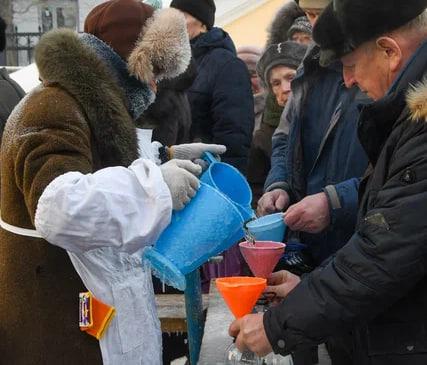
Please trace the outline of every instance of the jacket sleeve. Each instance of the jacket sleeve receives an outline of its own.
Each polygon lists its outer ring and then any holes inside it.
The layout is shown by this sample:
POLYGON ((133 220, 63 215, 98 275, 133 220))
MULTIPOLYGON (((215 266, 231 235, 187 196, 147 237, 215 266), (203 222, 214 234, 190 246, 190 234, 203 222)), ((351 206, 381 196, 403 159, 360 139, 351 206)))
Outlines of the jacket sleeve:
POLYGON ((330 207, 331 227, 338 227, 341 229, 349 231, 353 230, 357 220, 358 204, 358 191, 360 182, 360 178, 353 178, 334 185, 329 185, 324 188, 324 191, 327 195, 330 207))
POLYGON ((310 274, 291 292, 281 305, 268 311, 264 317, 265 330, 275 352, 286 353, 311 343, 320 343, 330 336, 370 320, 386 310, 390 305, 406 295, 426 274, 427 250, 426 252, 427 232, 426 208, 427 204, 427 134, 424 132, 399 145, 388 167, 388 176, 381 190, 377 191, 368 191, 367 211, 356 232, 348 242, 325 267, 321 267, 310 274), (404 176, 411 176, 412 182, 405 181, 404 176))
POLYGON ((161 231, 169 222, 171 211, 171 200, 169 191, 161 176, 159 168, 149 161, 137 160, 130 168, 118 167, 106 168, 93 173, 93 167, 89 128, 82 115, 67 103, 58 103, 56 99, 45 100, 47 105, 43 112, 35 113, 26 119, 28 132, 21 135, 15 142, 15 175, 16 183, 23 195, 28 212, 37 230, 48 242, 73 252, 80 252, 103 246, 114 246, 131 253, 146 244, 152 244, 161 231), (31 123, 39 125, 43 119, 43 127, 30 127, 31 123))
POLYGON ((171 198, 167 187, 157 166, 150 161, 141 159, 134 162, 129 168, 121 167, 113 167, 100 170, 93 174, 83 174, 76 172, 70 172, 60 176, 51 182, 40 197, 35 217, 35 227, 47 241, 74 253, 78 253, 101 247, 112 246, 132 254, 144 246, 153 244, 157 239, 164 228, 169 224, 171 215, 171 198))
POLYGON ((287 181, 288 179, 287 165, 288 155, 288 149, 290 129, 295 113, 295 104, 294 99, 291 95, 282 114, 280 122, 272 138, 272 145, 271 168, 266 180, 264 187, 266 192, 279 188, 289 192, 290 188, 287 181))
POLYGON ((254 103, 249 76, 247 69, 243 62, 236 58, 232 58, 222 69, 216 78, 213 90, 212 105, 212 116, 214 121, 213 130, 213 143, 222 144, 227 146, 227 151, 222 157, 223 161, 231 164, 243 172, 245 172, 252 136, 254 125, 254 103))

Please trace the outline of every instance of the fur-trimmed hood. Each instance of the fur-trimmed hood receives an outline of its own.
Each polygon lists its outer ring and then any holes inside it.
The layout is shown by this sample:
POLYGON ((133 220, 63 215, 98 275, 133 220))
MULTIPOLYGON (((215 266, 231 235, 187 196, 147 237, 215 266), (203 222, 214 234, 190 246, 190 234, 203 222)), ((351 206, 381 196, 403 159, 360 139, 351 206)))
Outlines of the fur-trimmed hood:
MULTIPOLYGON (((35 50, 35 58, 39 73, 44 85, 57 85, 68 92, 78 103, 82 108, 89 123, 94 141, 101 159, 106 166, 121 164, 127 166, 138 157, 137 140, 135 126, 127 108, 128 102, 122 89, 112 75, 105 62, 100 59, 92 49, 84 44, 75 32, 60 28, 47 33, 42 37, 35 50)), ((148 106, 151 95, 149 88, 145 85, 148 106)))
POLYGON ((411 87, 407 94, 407 102, 411 115, 412 120, 423 120, 427 123, 427 77, 424 80, 411 87))
POLYGON ((294 0, 292 0, 280 8, 272 22, 269 27, 268 32, 269 33, 268 38, 266 45, 266 48, 271 45, 280 43, 288 40, 288 32, 290 28, 294 22, 298 17, 305 16, 304 12, 298 5, 294 0))

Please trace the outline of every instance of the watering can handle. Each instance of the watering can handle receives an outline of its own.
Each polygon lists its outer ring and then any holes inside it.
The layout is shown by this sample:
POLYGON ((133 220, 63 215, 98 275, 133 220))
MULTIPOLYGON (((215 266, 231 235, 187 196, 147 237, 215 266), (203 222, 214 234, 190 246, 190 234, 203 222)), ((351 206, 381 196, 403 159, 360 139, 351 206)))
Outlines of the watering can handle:
POLYGON ((214 156, 213 154, 209 152, 205 152, 202 157, 206 161, 210 164, 212 164, 218 162, 218 161, 214 156))

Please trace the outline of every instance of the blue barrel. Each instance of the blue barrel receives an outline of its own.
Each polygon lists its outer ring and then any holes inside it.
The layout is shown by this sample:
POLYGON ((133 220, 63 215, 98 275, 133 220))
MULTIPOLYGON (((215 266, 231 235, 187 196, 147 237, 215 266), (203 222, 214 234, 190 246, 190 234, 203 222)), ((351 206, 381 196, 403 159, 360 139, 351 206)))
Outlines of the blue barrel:
POLYGON ((164 282, 180 290, 185 290, 185 275, 195 270, 213 256, 217 255, 230 247, 235 243, 234 239, 242 227, 244 220, 239 210, 228 197, 212 187, 202 182, 199 191, 189 204, 181 211, 173 211, 171 224, 165 229, 155 245, 144 250, 143 258, 149 262, 155 275, 164 282))

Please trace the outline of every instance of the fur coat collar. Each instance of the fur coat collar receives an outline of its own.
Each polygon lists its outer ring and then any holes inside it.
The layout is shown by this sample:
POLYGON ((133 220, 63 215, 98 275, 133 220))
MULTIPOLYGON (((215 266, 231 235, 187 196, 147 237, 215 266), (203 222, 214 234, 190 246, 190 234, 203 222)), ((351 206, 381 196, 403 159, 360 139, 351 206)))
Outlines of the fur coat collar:
POLYGON ((412 120, 421 120, 427 123, 427 78, 426 78, 411 88, 411 89, 408 93, 407 98, 407 102, 410 110, 412 120))
MULTIPOLYGON (((57 86, 63 89, 73 97, 81 107, 85 114, 89 124, 94 142, 104 166, 121 165, 127 166, 138 157, 136 129, 132 118, 128 110, 129 101, 117 78, 120 71, 111 71, 111 60, 105 61, 92 49, 87 45, 73 32, 69 30, 62 29, 48 32, 40 41, 36 49, 35 58, 43 85, 48 86, 57 86)), ((145 86, 145 105, 148 105, 152 96, 145 86)))

